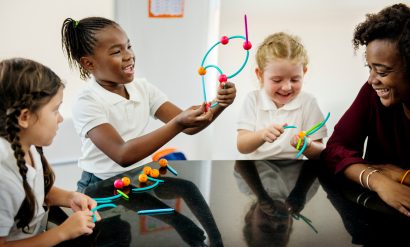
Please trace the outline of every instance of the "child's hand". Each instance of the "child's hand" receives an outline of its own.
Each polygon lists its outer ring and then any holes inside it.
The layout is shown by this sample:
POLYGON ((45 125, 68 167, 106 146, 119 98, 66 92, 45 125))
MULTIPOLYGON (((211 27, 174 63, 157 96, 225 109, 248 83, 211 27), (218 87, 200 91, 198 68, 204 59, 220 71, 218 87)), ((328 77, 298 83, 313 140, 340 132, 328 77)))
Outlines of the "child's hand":
POLYGON ((93 222, 92 213, 91 211, 87 210, 85 211, 78 211, 69 216, 69 218, 62 223, 59 227, 60 233, 64 240, 66 240, 73 239, 85 234, 91 234, 93 231, 94 226, 95 228, 95 223, 93 222))
MULTIPOLYGON (((290 145, 294 147, 296 150, 297 144, 298 142, 300 138, 299 139, 299 135, 295 135, 291 138, 290 143, 290 145)), ((308 137, 306 137, 307 141, 308 142, 306 147, 308 148, 311 144, 312 140, 308 137)), ((303 147, 305 138, 302 138, 299 148, 299 150, 303 147)))
MULTIPOLYGON (((75 212, 80 211, 85 211, 90 210, 95 207, 97 206, 97 205, 96 201, 92 199, 88 196, 82 193, 77 192, 73 192, 70 201, 70 205, 71 209, 75 212)), ((99 216, 98 212, 95 212, 95 214, 98 222, 101 218, 100 215, 99 216)))
POLYGON ((273 124, 264 129, 260 130, 261 137, 263 141, 270 143, 274 142, 284 131, 284 129, 282 125, 277 124, 273 124))
POLYGON ((225 107, 226 107, 233 103, 234 100, 236 96, 236 88, 234 83, 231 82, 221 83, 221 87, 218 87, 216 100, 220 106, 225 107))
POLYGON ((205 112, 206 107, 206 103, 201 104, 203 105, 197 106, 193 106, 182 112, 176 116, 176 120, 178 124, 182 126, 184 129, 189 128, 205 127, 211 123, 212 121, 213 115, 213 111, 209 110, 205 112))

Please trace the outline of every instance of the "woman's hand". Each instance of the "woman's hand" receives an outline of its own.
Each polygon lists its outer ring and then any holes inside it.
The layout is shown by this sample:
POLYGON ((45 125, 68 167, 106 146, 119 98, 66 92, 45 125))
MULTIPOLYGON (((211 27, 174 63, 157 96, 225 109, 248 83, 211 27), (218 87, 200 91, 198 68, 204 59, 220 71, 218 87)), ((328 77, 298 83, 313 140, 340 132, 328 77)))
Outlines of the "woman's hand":
POLYGON ((381 165, 373 166, 374 168, 379 170, 384 174, 393 180, 400 183, 400 179, 402 174, 404 170, 401 168, 397 166, 390 164, 383 164, 381 165))
POLYGON ((375 190, 379 196, 383 201, 403 214, 410 217, 410 187, 402 184, 398 183, 386 175, 375 173, 372 178, 371 188, 375 190))

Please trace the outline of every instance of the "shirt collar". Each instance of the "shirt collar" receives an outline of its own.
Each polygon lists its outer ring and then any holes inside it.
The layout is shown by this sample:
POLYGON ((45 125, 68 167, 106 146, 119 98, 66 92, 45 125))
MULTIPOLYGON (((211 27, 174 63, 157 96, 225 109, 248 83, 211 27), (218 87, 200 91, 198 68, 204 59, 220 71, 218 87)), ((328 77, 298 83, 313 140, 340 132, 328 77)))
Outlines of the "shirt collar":
MULTIPOLYGON (((260 95, 262 106, 262 110, 269 111, 274 111, 278 110, 277 106, 276 105, 267 94, 265 91, 266 90, 261 89, 259 93, 260 95)), ((303 93, 301 91, 300 94, 295 98, 293 100, 286 104, 282 107, 279 109, 288 110, 292 110, 297 109, 301 107, 301 99, 300 95, 303 93)))
MULTIPOLYGON (((102 87, 98 82, 97 83, 94 77, 91 82, 91 86, 97 93, 99 95, 107 102, 110 104, 114 105, 121 102, 126 101, 127 101, 127 99, 117 94, 111 92, 102 87)), ((140 102, 140 100, 137 95, 138 95, 137 90, 134 83, 132 82, 131 82, 124 85, 129 95, 129 100, 132 101, 136 102, 140 102)))

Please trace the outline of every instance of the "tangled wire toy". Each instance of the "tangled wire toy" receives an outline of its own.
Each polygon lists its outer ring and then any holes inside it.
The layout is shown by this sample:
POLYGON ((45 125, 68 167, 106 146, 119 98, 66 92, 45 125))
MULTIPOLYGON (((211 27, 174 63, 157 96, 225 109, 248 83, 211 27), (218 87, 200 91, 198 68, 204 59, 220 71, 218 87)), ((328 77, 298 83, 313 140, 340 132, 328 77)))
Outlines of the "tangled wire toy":
MULTIPOLYGON (((299 158, 305 150, 307 146, 307 137, 313 134, 323 127, 329 118, 330 116, 330 111, 322 122, 320 122, 308 130, 306 131, 300 131, 298 134, 299 137, 296 149, 299 150, 302 140, 303 140, 303 145, 299 152, 297 153, 296 158, 299 158)), ((291 128, 298 128, 295 126, 288 125, 283 127, 286 129, 291 128)))
POLYGON ((198 73, 202 79, 202 85, 204 102, 207 102, 205 111, 218 105, 217 101, 211 105, 211 103, 207 101, 206 94, 205 81, 204 77, 206 73, 208 68, 212 68, 216 69, 219 73, 219 77, 218 78, 221 88, 223 88, 228 79, 232 78, 239 74, 243 69, 248 61, 249 55, 249 51, 253 45, 249 42, 248 37, 247 18, 245 14, 244 18, 245 24, 245 31, 246 37, 237 35, 229 37, 223 35, 220 40, 216 43, 207 51, 202 60, 200 68, 198 69, 198 73), (243 47, 246 51, 246 55, 245 60, 241 66, 236 72, 232 74, 227 76, 217 65, 210 64, 205 66, 205 62, 209 54, 214 48, 220 44, 224 45, 228 44, 230 39, 241 39, 245 40, 243 47))

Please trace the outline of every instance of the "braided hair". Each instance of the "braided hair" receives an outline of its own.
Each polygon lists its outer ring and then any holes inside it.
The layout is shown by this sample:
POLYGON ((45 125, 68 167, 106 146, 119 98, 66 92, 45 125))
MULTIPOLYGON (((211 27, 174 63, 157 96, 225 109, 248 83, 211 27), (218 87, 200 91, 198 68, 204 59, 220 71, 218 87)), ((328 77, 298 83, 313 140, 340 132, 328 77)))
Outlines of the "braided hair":
MULTIPOLYGON (((1 61, 0 66, 0 136, 9 142, 14 153, 22 180, 23 186, 25 193, 25 198, 15 218, 18 228, 22 228, 23 232, 27 232, 30 223, 34 216, 36 204, 35 196, 30 186, 27 181, 27 167, 24 159, 25 153, 21 146, 19 134, 20 130, 18 119, 22 110, 27 109, 34 114, 43 106, 49 102, 53 96, 57 94, 59 88, 63 85, 61 79, 50 69, 41 64, 31 60, 20 58, 14 58, 1 61)), ((51 168, 43 154, 42 147, 37 147, 37 151, 40 153, 44 176, 44 180, 45 196, 49 192, 54 182, 54 174, 51 168)))
POLYGON ((108 26, 114 25, 118 25, 117 23, 111 20, 101 17, 89 17, 77 21, 73 19, 69 18, 65 19, 61 30, 62 42, 62 47, 68 59, 70 67, 75 67, 79 69, 81 79, 85 80, 90 78, 90 72, 83 67, 80 62, 81 57, 94 54, 94 49, 97 42, 95 35, 98 32, 108 26))
POLYGON ((371 42, 377 39, 383 39, 388 40, 397 45, 398 51, 404 63, 405 72, 407 76, 410 76, 410 7, 404 4, 396 4, 385 8, 376 14, 367 14, 365 21, 361 23, 355 28, 353 42, 354 49, 357 50, 362 45, 366 46, 371 42))

